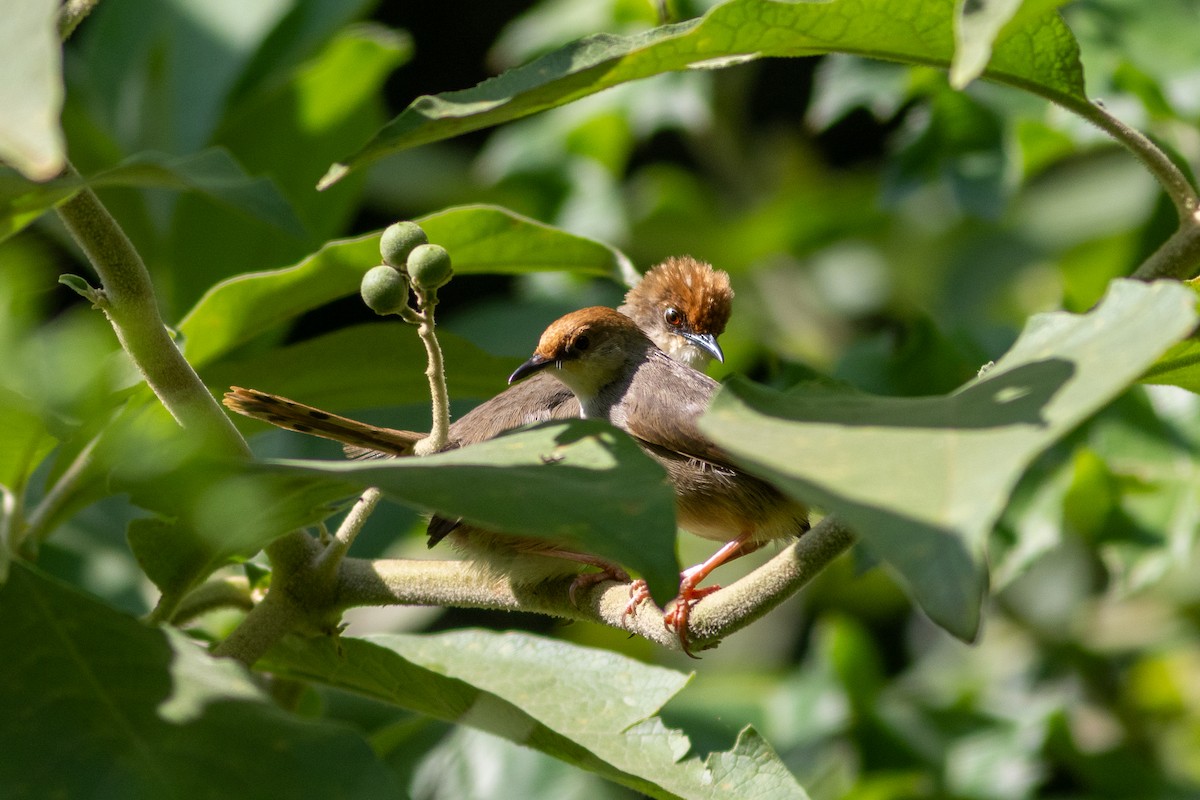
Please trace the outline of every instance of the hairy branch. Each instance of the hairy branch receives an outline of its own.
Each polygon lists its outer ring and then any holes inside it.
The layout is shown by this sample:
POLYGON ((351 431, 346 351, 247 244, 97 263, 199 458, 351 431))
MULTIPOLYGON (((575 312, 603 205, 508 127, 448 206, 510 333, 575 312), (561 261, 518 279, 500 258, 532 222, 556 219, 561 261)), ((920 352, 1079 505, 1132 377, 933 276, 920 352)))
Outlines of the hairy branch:
POLYGON ((1192 217, 1200 206, 1200 200, 1195 189, 1183 173, 1162 150, 1145 135, 1114 117, 1101 104, 1056 97, 1052 98, 1101 129, 1130 151, 1150 171, 1170 197, 1182 223, 1192 217))
POLYGON ((345 555, 383 496, 380 490, 372 487, 365 490, 343 521, 333 539, 318 557, 314 568, 319 572, 331 572, 336 569, 338 563, 345 555))
POLYGON ((300 627, 304 620, 304 612, 294 601, 283 586, 273 586, 264 598, 230 634, 213 649, 213 656, 233 658, 248 666, 255 662, 288 633, 300 627))
POLYGON ((159 399, 179 424, 225 452, 248 457, 250 452, 244 440, 172 340, 161 317, 148 271, 129 239, 92 190, 86 187, 58 207, 58 213, 68 230, 87 255, 102 283, 96 302, 108 318, 120 342, 159 399))
MULTIPOLYGON (((550 581, 534 586, 513 586, 504 580, 497 581, 466 561, 374 560, 346 559, 342 565, 336 601, 338 608, 374 605, 435 605, 535 612, 569 619, 596 622, 629 631, 670 649, 681 649, 679 638, 664 627, 661 611, 647 602, 633 616, 624 613, 629 597, 629 585, 606 581, 584 595, 578 606, 572 605, 568 596, 570 578, 550 581)), ((797 592, 854 542, 854 535, 832 515, 758 569, 733 584, 702 599, 691 612, 689 637, 694 649, 704 649, 758 619, 797 592)))
POLYGON ((236 608, 248 611, 254 607, 253 597, 249 582, 245 577, 228 577, 210 581, 201 585, 187 595, 176 607, 170 623, 179 626, 209 611, 221 608, 236 608))
POLYGON ((432 421, 430 435, 416 444, 416 451, 419 456, 437 452, 446 445, 449 429, 449 400, 446 382, 443 356, 435 331, 435 312, 438 299, 436 290, 425 291, 417 287, 415 291, 421 308, 421 312, 418 333, 425 347, 427 355, 426 375, 429 381, 432 407, 432 421))

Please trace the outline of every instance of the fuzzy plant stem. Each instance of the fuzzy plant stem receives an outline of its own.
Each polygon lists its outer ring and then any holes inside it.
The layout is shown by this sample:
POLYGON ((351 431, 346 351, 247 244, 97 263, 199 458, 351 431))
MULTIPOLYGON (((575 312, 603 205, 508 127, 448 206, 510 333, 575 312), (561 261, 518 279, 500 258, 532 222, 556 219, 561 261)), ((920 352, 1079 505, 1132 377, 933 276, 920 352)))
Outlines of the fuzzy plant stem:
POLYGON ((1200 205, 1200 200, 1195 189, 1183 173, 1166 154, 1145 135, 1113 116, 1101 104, 1076 101, 1063 104, 1108 134, 1132 153, 1156 179, 1171 199, 1182 222, 1193 216, 1200 205))
POLYGON ((321 551, 321 546, 314 538, 294 532, 277 540, 267 550, 273 566, 271 587, 263 600, 253 607, 235 630, 212 650, 214 656, 235 658, 249 667, 285 635, 315 618, 321 618, 330 604, 327 598, 330 582, 319 581, 313 566, 321 551))
POLYGON ((1159 183, 1174 205, 1181 225, 1176 233, 1169 239, 1133 273, 1133 277, 1142 280, 1152 280, 1160 278, 1187 279, 1200 273, 1200 195, 1184 173, 1176 165, 1167 154, 1145 135, 1110 114, 1101 104, 1074 97, 1047 93, 1034 87, 1022 86, 1021 88, 1040 94, 1061 105, 1099 128, 1132 153, 1159 183))
POLYGON ((19 548, 35 549, 49 533, 55 516, 77 491, 80 482, 90 466, 95 448, 99 440, 98 436, 92 439, 79 453, 33 510, 28 519, 27 524, 15 544, 19 548))
POLYGON ((1200 212, 1195 212, 1181 221, 1180 228, 1133 272, 1133 278, 1147 281, 1163 278, 1185 280, 1195 277, 1200 271, 1200 212))
MULTIPOLYGON (((490 577, 466 561, 385 560, 346 559, 342 562, 336 606, 340 608, 379 605, 424 605, 481 608, 542 613, 561 618, 596 622, 629 631, 669 649, 681 650, 679 636, 664 627, 662 612, 651 603, 643 603, 634 614, 624 614, 630 596, 628 583, 604 582, 579 597, 577 605, 570 601, 571 577, 523 586, 490 577)), ((754 622, 797 592, 853 544, 856 537, 835 516, 829 516, 790 546, 744 578, 702 599, 691 612, 689 634, 693 649, 702 649, 754 622)))
POLYGON ((382 492, 377 488, 372 487, 365 490, 353 507, 343 520, 334 537, 317 558, 314 567, 316 572, 332 576, 340 560, 345 556, 353 542, 382 498, 382 492))
POLYGON ((84 188, 57 208, 58 213, 71 235, 84 251, 101 281, 101 288, 90 293, 94 304, 106 314, 120 342, 156 395, 179 424, 231 455, 249 457, 250 451, 241 435, 172 340, 162 319, 148 271, 129 239, 91 189, 84 188))
POLYGON ((174 625, 181 625, 212 610, 223 608, 233 608, 249 611, 254 605, 252 593, 248 580, 244 577, 230 577, 212 580, 203 584, 187 594, 177 606, 170 621, 174 625))
POLYGON ((443 356, 435 331, 435 311, 438 299, 436 290, 423 290, 417 287, 415 291, 421 311, 419 318, 418 335, 425 346, 427 357, 426 375, 430 386, 432 413, 431 434, 416 445, 415 451, 418 456, 437 452, 444 448, 448 439, 449 423, 449 398, 446 383, 443 356))
MULTIPOLYGON (((119 225, 90 188, 84 187, 56 209, 70 234, 83 250, 101 281, 100 289, 88 287, 82 291, 107 317, 120 343, 159 400, 180 426, 221 453, 238 458, 250 457, 250 451, 245 441, 172 340, 161 316, 149 274, 139 255, 119 225)), ((169 619, 182 596, 164 592, 150 617, 151 622, 161 622, 169 619)), ((53 488, 48 496, 54 504, 62 501, 61 493, 53 488)), ((70 284, 79 291, 79 279, 74 279, 70 284)), ((79 175, 72 167, 68 174, 79 175)))

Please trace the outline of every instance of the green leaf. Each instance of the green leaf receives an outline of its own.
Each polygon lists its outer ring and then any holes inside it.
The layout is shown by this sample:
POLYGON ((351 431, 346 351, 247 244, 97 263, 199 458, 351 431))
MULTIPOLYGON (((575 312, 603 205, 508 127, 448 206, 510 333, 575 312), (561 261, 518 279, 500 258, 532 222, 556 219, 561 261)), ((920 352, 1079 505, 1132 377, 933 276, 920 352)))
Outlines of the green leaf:
POLYGON ((0 431, 4 432, 0 439, 0 485, 19 493, 34 469, 54 446, 55 440, 49 433, 36 406, 26 398, 4 387, 0 387, 0 431))
POLYGON ((1024 468, 1043 450, 1126 388, 1165 349, 1196 325, 1194 296, 1176 282, 1148 284, 1122 280, 1114 282, 1103 302, 1087 315, 1053 313, 1034 316, 1012 349, 987 372, 950 395, 924 398, 887 398, 808 388, 785 395, 736 379, 718 394, 700 427, 741 462, 791 494, 836 511, 907 580, 911 592, 932 619, 960 638, 974 638, 986 584, 984 541, 1024 468))
MULTIPOLYGON (((1026 473, 1016 488, 997 527, 1000 534, 992 540, 989 551, 991 590, 998 593, 1023 575, 1041 558, 1062 544, 1064 533, 1064 502, 1071 487, 1074 471, 1070 461, 1051 464, 1034 464, 1026 473)), ((1045 454, 1040 461, 1046 462, 1050 454, 1045 454)))
POLYGON ((303 62, 313 57, 315 51, 335 37, 371 6, 370 0, 292 0, 274 27, 253 53, 233 92, 235 108, 240 97, 248 92, 275 85, 282 76, 288 76, 303 62))
POLYGON ((0 676, 0 701, 10 723, 0 727, 0 779, 6 798, 87 797, 116 796, 133 800, 227 797, 264 798, 313 796, 347 798, 401 796, 391 777, 359 735, 342 726, 300 719, 281 711, 238 663, 210 658, 198 645, 174 630, 152 628, 17 564, 7 584, 0 588, 0 615, 5 621, 0 676))
POLYGON ((237 214, 199 194, 181 198, 174 211, 167 261, 172 273, 172 299, 180 310, 188 308, 217 281, 245 272, 293 263, 310 252, 315 244, 344 233, 362 199, 362 181, 351 181, 334 193, 313 192, 313 184, 331 160, 363 141, 386 120, 381 91, 385 78, 411 54, 411 43, 381 26, 359 25, 339 33, 310 60, 236 106, 216 133, 214 143, 236 153, 249 173, 270 175, 302 221, 308 237, 298 238, 237 214), (223 233, 213 238, 214 229, 223 233))
POLYGON ((499 207, 480 205, 470 205, 446 210, 417 219, 428 235, 431 242, 446 247, 452 256, 455 272, 463 274, 478 273, 521 274, 548 271, 569 271, 579 274, 606 277, 632 284, 639 277, 626 257, 618 250, 595 240, 569 233, 499 207))
POLYGON ((158 406, 145 416, 152 419, 156 428, 141 420, 142 427, 113 434, 96 456, 97 468, 108 471, 113 490, 128 492, 133 503, 159 515, 161 519, 135 521, 129 528, 129 544, 141 566, 164 593, 177 597, 220 566, 236 558, 250 557, 283 533, 326 519, 338 508, 338 502, 353 494, 355 488, 314 475, 270 473, 248 462, 218 459, 205 452, 205 444, 167 426, 173 423, 158 406))
POLYGON ((77 33, 79 58, 88 68, 72 78, 72 96, 78 92, 97 116, 100 125, 123 142, 127 153, 154 148, 176 153, 196 152, 210 142, 228 107, 229 97, 263 40, 280 26, 293 2, 237 3, 184 3, 153 0, 129 0, 119 3, 101 3, 77 33), (128 108, 146 109, 145 113, 129 115, 128 108))
POLYGON ((1108 574, 1108 589, 1121 598, 1150 586, 1179 567, 1179 553, 1193 551, 1200 528, 1200 444, 1196 437, 1198 412, 1187 404, 1158 408, 1138 392, 1089 427, 1089 447, 1093 457, 1092 476, 1083 476, 1077 467, 1070 505, 1064 505, 1066 520, 1079 530, 1081 521, 1093 520, 1100 524, 1081 532, 1097 545, 1108 574), (1083 477, 1098 477, 1102 485, 1086 493, 1079 490, 1083 477))
POLYGON ((241 275, 222 281, 207 292, 178 325, 184 339, 184 352, 192 366, 201 368, 234 348, 267 331, 310 310, 357 291, 362 274, 378 261, 378 234, 331 242, 293 267, 241 275))
MULTIPOLYGON (((363 273, 380 262, 379 233, 331 242, 293 267, 237 276, 214 286, 185 317, 179 326, 186 339, 185 352, 192 364, 198 367, 208 364, 231 349, 284 322, 331 301, 357 292, 363 273)), ((595 241, 567 233, 498 207, 475 205, 449 209, 418 219, 433 242, 449 250, 457 273, 498 273, 515 274, 538 271, 565 271, 628 278, 632 270, 622 253, 595 241)))
POLYGON ((90 285, 87 280, 80 276, 68 273, 60 276, 58 282, 67 287, 94 305, 100 300, 101 294, 98 290, 90 285))
POLYGON ((983 73, 992 54, 993 45, 1006 29, 1045 17, 1070 0, 955 0, 955 27, 956 47, 950 71, 950 84, 960 90, 983 73))
POLYGON ((4 25, 0 27, 0 74, 7 76, 0 83, 0 107, 5 111, 0 117, 0 160, 11 165, 31 180, 46 180, 57 174, 65 165, 65 146, 60 121, 64 92, 61 71, 62 49, 56 26, 59 3, 55 0, 29 0, 6 7, 4 25))
POLYGON ((692 745, 682 733, 667 728, 655 714, 688 680, 687 675, 641 663, 617 654, 516 633, 499 634, 485 631, 458 631, 435 635, 380 635, 365 640, 341 638, 341 653, 326 640, 288 640, 273 649, 259 665, 269 670, 349 690, 437 718, 478 728, 546 753, 656 798, 697 798, 740 797, 803 798, 807 796, 768 745, 751 729, 743 730, 731 752, 711 754, 705 761, 686 757, 692 745))
POLYGON ((1175 345, 1165 352, 1162 356, 1142 377, 1142 382, 1150 384, 1178 386, 1200 395, 1200 340, 1193 336, 1175 345))
MULTIPOLYGON (((1143 383, 1158 385, 1173 385, 1200 394, 1200 336, 1194 331, 1191 336, 1168 349, 1146 372, 1141 379, 1143 383)), ((1200 302, 1200 281, 1191 281, 1184 284, 1194 292, 1198 302, 1200 302)))
MULTIPOLYGON (((359 408, 371 408, 429 402, 429 384, 424 372, 426 353, 413 325, 370 323, 351 327, 281 348, 274 348, 239 359, 222 360, 200 372, 207 385, 222 391, 232 385, 249 385, 332 411, 359 408)), ((439 330, 438 337, 447 366, 447 386, 453 398, 490 398, 507 388, 506 378, 519 363, 519 359, 495 357, 446 330, 439 330)))
POLYGON ((178 597, 217 568, 239 557, 249 557, 286 532, 322 521, 338 510, 337 502, 354 493, 346 487, 303 476, 245 474, 218 465, 208 472, 202 468, 178 470, 141 480, 116 479, 115 486, 129 491, 135 504, 163 515, 169 520, 133 524, 129 531, 129 544, 143 569, 162 591, 178 597))
MULTIPOLYGON (((319 186, 326 189, 346 173, 391 153, 501 123, 571 102, 622 83, 676 70, 725 66, 768 56, 792 57, 841 52, 907 63, 949 67, 954 53, 954 0, 872 0, 820 2, 778 2, 774 0, 733 0, 715 7, 701 18, 624 37, 603 34, 587 37, 470 89, 418 98, 361 149, 331 169, 319 186)), ((1048 13, 1002 31, 994 41, 992 58, 983 76, 1069 104, 1086 101, 1076 41, 1057 15, 1048 13)))
POLYGON ((69 197, 83 187, 97 188, 118 186, 169 189, 201 193, 242 214, 269 223, 294 236, 303 236, 306 232, 292 209, 271 181, 265 178, 251 178, 226 150, 211 148, 189 156, 178 157, 157 153, 141 153, 127 159, 118 165, 87 178, 69 176, 38 184, 23 180, 13 172, 0 170, 0 239, 15 233, 45 211, 69 197))
POLYGON ((263 468, 299 478, 319 476, 352 489, 379 488, 395 501, 453 518, 460 517, 490 530, 563 542, 569 547, 611 559, 642 574, 660 605, 678 592, 679 568, 675 553, 674 500, 663 470, 627 436, 601 420, 574 420, 547 424, 452 451, 424 457, 358 462, 327 462, 284 460, 263 462, 263 468))

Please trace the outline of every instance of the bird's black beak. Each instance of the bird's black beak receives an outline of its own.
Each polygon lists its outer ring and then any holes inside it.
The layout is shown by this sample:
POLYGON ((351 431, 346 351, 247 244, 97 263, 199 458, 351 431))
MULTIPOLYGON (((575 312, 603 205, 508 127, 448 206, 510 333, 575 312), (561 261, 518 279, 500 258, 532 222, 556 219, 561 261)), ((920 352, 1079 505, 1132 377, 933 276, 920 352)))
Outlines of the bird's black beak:
POLYGON ((683 332, 681 335, 692 343, 704 349, 720 362, 724 361, 723 353, 714 334, 699 334, 687 332, 683 332))
POLYGON ((521 365, 509 376, 508 383, 511 384, 545 368, 555 363, 552 359, 547 359, 535 353, 531 358, 521 365))

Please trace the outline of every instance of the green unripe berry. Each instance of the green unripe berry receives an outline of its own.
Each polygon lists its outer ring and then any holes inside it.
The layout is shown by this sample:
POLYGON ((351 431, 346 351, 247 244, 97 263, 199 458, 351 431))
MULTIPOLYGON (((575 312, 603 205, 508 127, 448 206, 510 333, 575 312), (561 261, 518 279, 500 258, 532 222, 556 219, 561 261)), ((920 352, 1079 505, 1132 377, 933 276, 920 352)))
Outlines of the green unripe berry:
POLYGON ((400 270, 404 269, 408 257, 415 248, 428 242, 427 235, 419 225, 410 221, 403 221, 392 224, 385 229, 381 237, 380 246, 381 255, 384 263, 392 266, 400 270))
POLYGON ((417 247, 408 255, 407 270, 415 286, 427 291, 435 290, 448 282, 453 274, 450 257, 445 248, 434 244, 424 244, 417 247))
POLYGON ((387 264, 375 266, 364 274, 360 288, 360 293, 365 304, 379 315, 398 313, 408 306, 409 285, 407 277, 397 269, 387 264))

